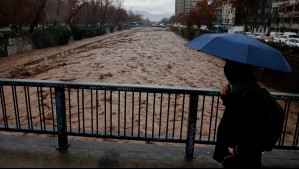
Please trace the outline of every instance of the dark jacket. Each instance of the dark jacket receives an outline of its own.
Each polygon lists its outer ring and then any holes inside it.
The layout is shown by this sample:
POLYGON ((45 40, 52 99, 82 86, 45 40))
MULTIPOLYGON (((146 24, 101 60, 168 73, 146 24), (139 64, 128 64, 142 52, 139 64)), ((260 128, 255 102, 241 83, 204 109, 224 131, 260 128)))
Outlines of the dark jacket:
MULTIPOLYGON (((263 144, 261 141, 263 137, 267 137, 267 118, 265 113, 267 108, 266 106, 264 97, 260 90, 252 90, 248 92, 240 98, 244 90, 239 93, 230 93, 221 97, 225 106, 225 110, 217 131, 217 140, 214 153, 213 158, 219 162, 222 162, 224 158, 231 155, 228 151, 228 147, 234 148, 235 154, 239 157, 245 159, 247 161, 256 160, 260 161, 263 144)), ((252 88, 260 88, 256 83, 252 88)))

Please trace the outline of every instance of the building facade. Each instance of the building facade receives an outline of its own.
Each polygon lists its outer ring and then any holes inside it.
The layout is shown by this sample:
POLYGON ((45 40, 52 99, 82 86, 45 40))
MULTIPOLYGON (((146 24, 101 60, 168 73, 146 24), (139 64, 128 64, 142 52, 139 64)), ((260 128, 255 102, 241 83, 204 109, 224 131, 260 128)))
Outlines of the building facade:
POLYGON ((231 3, 223 3, 222 5, 221 24, 223 24, 234 25, 235 23, 235 8, 233 8, 231 3))
POLYGON ((199 0, 175 0, 175 15, 184 14, 188 14, 190 10, 194 8, 199 0))
POLYGON ((274 32, 297 32, 295 33, 299 34, 299 0, 273 0, 272 9, 271 14, 272 12, 272 18, 270 30, 274 32))
POLYGON ((222 12, 221 19, 218 18, 221 24, 236 26, 244 26, 244 31, 256 33, 256 32, 263 33, 267 35, 271 32, 283 32, 287 31, 299 33, 299 0, 257 0, 253 3, 248 6, 247 11, 244 11, 244 8, 241 7, 233 8, 229 0, 223 2, 222 7, 222 12))
POLYGON ((175 15, 184 14, 185 10, 184 12, 185 0, 175 0, 175 15))

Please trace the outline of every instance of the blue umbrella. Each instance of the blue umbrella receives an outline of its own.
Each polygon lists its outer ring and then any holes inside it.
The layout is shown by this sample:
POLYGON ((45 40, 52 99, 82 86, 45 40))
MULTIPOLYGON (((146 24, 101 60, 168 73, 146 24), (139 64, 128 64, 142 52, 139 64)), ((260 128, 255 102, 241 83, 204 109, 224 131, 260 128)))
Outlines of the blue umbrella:
POLYGON ((289 74, 293 70, 284 57, 279 51, 272 47, 260 41, 243 34, 203 34, 192 40, 185 45, 191 48, 200 51, 225 59, 231 60, 233 61, 256 66, 270 69, 283 72, 288 72, 289 74))

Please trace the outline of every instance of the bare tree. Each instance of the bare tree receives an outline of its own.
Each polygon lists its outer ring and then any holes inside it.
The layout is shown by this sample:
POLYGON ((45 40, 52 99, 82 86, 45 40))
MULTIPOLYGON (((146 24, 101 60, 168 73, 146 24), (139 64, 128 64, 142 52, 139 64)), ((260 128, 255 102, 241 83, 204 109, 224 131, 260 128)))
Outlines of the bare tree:
POLYGON ((114 21, 115 19, 115 24, 119 26, 119 28, 122 24, 122 22, 126 22, 128 18, 128 15, 126 10, 122 8, 123 0, 117 0, 116 3, 116 7, 115 16, 114 21))
POLYGON ((131 10, 129 10, 128 13, 128 22, 138 22, 142 21, 142 15, 136 14, 131 10))
POLYGON ((56 26, 58 21, 57 22, 58 18, 60 9, 61 1, 63 0, 57 0, 57 3, 55 16, 54 19, 55 17, 54 24, 52 25, 56 26))
POLYGON ((81 1, 73 0, 68 0, 69 6, 69 16, 66 21, 67 22, 65 23, 72 24, 72 20, 73 18, 80 10, 86 3, 86 1, 82 0, 81 1))
POLYGON ((96 27, 97 23, 97 18, 98 12, 97 14, 99 7, 100 2, 102 5, 102 0, 92 0, 91 4, 92 10, 92 16, 91 14, 92 20, 92 26, 95 27, 96 27))
POLYGON ((35 16, 32 22, 31 21, 31 25, 29 31, 29 32, 33 32, 35 26, 36 27, 38 26, 38 22, 42 13, 42 12, 46 5, 47 1, 48 0, 39 0, 38 4, 36 5, 38 6, 36 10, 35 16))
POLYGON ((190 11, 188 16, 187 17, 187 27, 190 28, 194 25, 196 25, 199 27, 202 25, 206 25, 210 27, 211 27, 213 22, 216 20, 215 11, 216 10, 215 6, 209 3, 208 0, 201 0, 203 1, 198 1, 197 5, 190 11))
POLYGON ((37 11, 36 6, 39 1, 37 0, 0 0, 0 26, 8 26, 9 24, 18 25, 22 25, 22 23, 26 24, 31 23, 36 13, 35 11, 37 11))
POLYGON ((177 23, 185 25, 186 23, 186 15, 183 13, 181 13, 170 17, 170 22, 173 23, 177 23))
MULTIPOLYGON (((109 7, 113 7, 117 1, 115 0, 101 0, 100 11, 101 12, 100 15, 100 24, 101 26, 105 25, 106 22, 107 24, 108 16, 108 11, 109 7)), ((110 9, 110 12, 113 12, 113 10, 111 11, 110 9)))
POLYGON ((45 24, 51 22, 55 25, 62 20, 66 23, 70 24, 74 22, 74 23, 89 24, 96 26, 99 24, 103 26, 107 24, 117 24, 128 21, 130 17, 131 19, 141 21, 141 16, 135 15, 134 14, 130 16, 126 10, 122 8, 123 0, 50 0, 52 1, 44 0, 0 0, 0 26, 7 26, 10 24, 17 24, 21 25, 23 24, 30 25, 30 32, 32 32, 40 23, 45 24))

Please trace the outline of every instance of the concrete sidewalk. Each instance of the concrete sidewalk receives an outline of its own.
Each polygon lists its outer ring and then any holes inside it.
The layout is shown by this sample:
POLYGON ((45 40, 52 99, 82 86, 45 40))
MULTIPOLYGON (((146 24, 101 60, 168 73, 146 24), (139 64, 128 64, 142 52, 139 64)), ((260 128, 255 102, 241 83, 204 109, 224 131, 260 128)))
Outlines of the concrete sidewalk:
MULTIPOLYGON (((192 160, 186 160, 184 157, 184 144, 173 144, 161 145, 140 143, 132 143, 101 141, 92 141, 73 139, 69 139, 70 146, 66 152, 59 152, 56 148, 58 141, 56 137, 15 136, 2 134, 0 137, 0 150, 1 154, 0 159, 0 167, 3 168, 84 168, 167 168, 218 168, 219 165, 212 157, 214 147, 209 145, 196 145, 195 152, 196 157, 192 160)), ((299 168, 299 151, 274 150, 273 152, 266 152, 263 157, 263 168, 299 168)))

